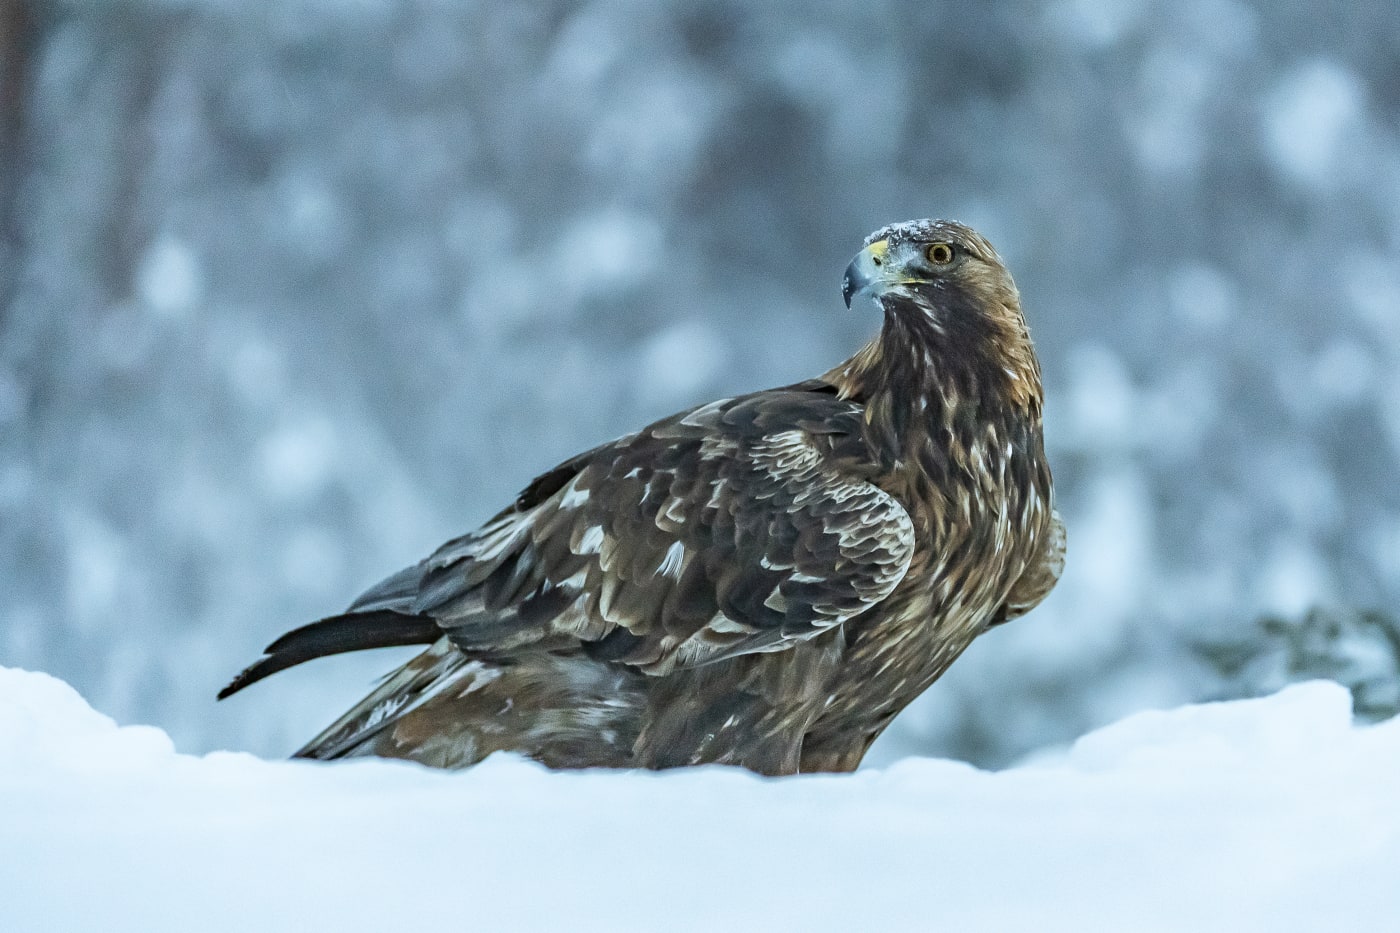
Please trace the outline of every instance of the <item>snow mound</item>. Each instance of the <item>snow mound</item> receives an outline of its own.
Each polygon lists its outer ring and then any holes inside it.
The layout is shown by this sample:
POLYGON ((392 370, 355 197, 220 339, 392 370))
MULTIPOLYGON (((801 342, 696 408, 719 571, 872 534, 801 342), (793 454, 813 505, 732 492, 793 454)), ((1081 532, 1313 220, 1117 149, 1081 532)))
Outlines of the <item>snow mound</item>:
POLYGON ((499 756, 460 774, 377 760, 334 764, 261 760, 245 754, 181 755, 162 731, 115 725, 65 684, 45 675, 0 667, 0 930, 49 931, 555 930, 1087 930, 1293 930, 1390 928, 1400 915, 1400 719, 1369 727, 1353 724, 1347 691, 1329 682, 1304 683, 1267 698, 1140 714, 1085 737, 1062 755, 994 774, 949 761, 908 759, 882 771, 770 780, 719 767, 665 773, 549 772, 525 761, 499 756))

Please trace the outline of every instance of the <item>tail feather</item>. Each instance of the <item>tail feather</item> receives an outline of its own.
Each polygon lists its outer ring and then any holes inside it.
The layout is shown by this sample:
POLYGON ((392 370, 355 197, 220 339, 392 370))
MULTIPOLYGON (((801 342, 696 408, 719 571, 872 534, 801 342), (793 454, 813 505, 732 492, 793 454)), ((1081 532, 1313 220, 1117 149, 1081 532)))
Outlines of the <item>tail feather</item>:
POLYGON ((376 610, 329 617, 286 633, 266 648, 263 656, 239 674, 218 693, 218 699, 223 700, 252 684, 273 674, 312 659, 346 652, 385 647, 431 644, 443 634, 434 619, 387 610, 376 610))
POLYGON ((295 753, 293 758, 331 759, 360 754, 389 754, 387 749, 373 750, 377 736, 397 723, 443 689, 451 686, 458 671, 471 664, 444 636, 425 651, 389 675, 363 699, 295 753))

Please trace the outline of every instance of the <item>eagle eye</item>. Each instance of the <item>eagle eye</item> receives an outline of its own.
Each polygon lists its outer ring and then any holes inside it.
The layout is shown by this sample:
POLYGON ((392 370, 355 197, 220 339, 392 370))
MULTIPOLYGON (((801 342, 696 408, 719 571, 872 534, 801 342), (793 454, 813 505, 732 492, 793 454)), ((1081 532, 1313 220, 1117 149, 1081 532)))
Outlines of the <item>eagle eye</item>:
POLYGON ((929 261, 936 265, 947 265, 952 262, 955 254, 953 246, 950 243, 941 242, 930 245, 925 252, 929 261))

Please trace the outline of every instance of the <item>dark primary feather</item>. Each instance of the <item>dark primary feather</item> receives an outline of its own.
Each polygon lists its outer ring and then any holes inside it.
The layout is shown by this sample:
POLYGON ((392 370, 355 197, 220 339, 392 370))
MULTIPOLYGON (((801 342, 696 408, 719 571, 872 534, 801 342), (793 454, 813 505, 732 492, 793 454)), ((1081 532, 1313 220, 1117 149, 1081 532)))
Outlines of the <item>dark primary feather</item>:
POLYGON ((267 647, 262 658, 236 676, 217 696, 221 700, 268 676, 309 660, 335 654, 376 648, 431 644, 442 634, 432 618, 405 615, 394 611, 381 610, 366 612, 352 612, 320 620, 284 634, 267 647))
POLYGON ((390 644, 432 644, 297 753, 306 758, 391 755, 445 767, 466 766, 497 750, 514 750, 555 767, 657 767, 724 761, 768 773, 851 769, 894 714, 931 683, 981 630, 1027 611, 1053 587, 1063 562, 1063 530, 1054 514, 1040 435, 1039 372, 1010 279, 986 241, 959 225, 925 222, 883 232, 892 248, 930 237, 953 238, 967 261, 948 273, 902 279, 878 296, 887 320, 879 338, 820 379, 700 406, 578 455, 535 479, 511 505, 482 526, 368 590, 342 615, 290 632, 220 694, 222 698, 269 674, 317 656, 390 644))

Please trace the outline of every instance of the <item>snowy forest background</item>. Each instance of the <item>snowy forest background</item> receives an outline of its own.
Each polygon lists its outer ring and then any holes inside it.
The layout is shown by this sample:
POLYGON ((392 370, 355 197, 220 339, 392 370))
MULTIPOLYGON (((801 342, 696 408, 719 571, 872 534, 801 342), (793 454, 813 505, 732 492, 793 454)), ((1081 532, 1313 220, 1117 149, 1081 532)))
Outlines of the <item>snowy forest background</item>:
POLYGON ((360 695, 393 653, 317 662, 215 706, 213 692, 280 632, 342 608, 359 590, 489 516, 535 474, 577 451, 696 402, 804 378, 848 355, 879 323, 840 305, 840 273, 867 231, 889 221, 943 215, 971 222, 996 242, 1018 280, 1046 374, 1048 443, 1071 544, 1065 579, 1040 610, 980 641, 880 742, 877 759, 919 752, 999 765, 1140 708, 1262 692, 1310 675, 1340 678, 1372 718, 1400 710, 1400 631, 1388 611, 1400 598, 1400 36, 1393 4, 1171 0, 829 3, 645 0, 594 2, 7 0, 0 7, 0 663, 59 675, 117 720, 161 725, 185 752, 228 747, 284 755, 360 695))

